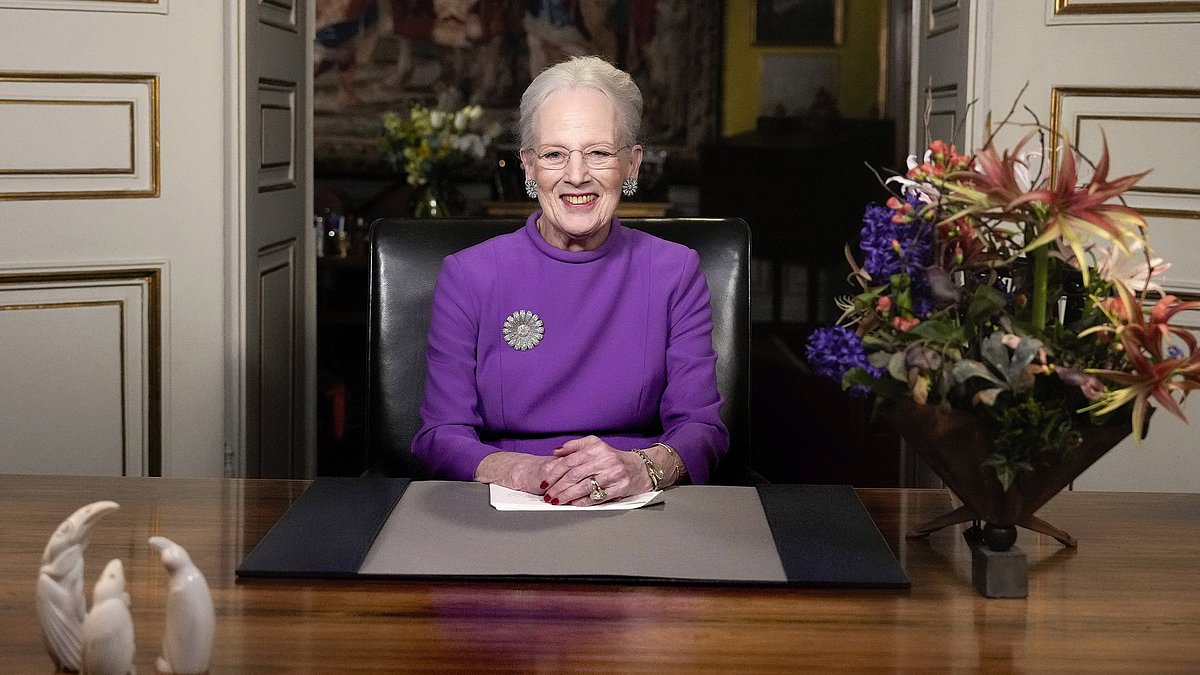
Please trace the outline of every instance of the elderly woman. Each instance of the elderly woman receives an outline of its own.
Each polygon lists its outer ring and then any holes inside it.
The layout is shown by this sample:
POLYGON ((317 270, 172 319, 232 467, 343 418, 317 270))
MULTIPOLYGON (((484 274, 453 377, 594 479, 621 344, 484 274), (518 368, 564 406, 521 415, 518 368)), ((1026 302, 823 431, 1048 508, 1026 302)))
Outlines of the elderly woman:
POLYGON ((423 425, 413 441, 413 452, 437 477, 493 483, 539 495, 552 504, 589 505, 687 481, 703 484, 728 447, 728 433, 718 415, 721 402, 716 386, 709 291, 695 251, 623 226, 613 214, 622 195, 634 195, 643 149, 636 142, 643 108, 641 92, 628 75, 597 57, 575 58, 545 70, 530 85, 521 98, 520 136, 527 191, 540 205, 523 228, 446 257, 437 281, 427 350, 428 376, 421 412, 423 425))

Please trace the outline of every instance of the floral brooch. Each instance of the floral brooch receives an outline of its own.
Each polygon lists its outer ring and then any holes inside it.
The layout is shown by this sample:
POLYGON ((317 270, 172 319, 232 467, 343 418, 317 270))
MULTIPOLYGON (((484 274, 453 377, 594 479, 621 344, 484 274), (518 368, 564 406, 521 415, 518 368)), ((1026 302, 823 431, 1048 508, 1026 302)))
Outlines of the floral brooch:
POLYGON ((505 342, 516 351, 527 351, 536 346, 544 336, 544 324, 537 314, 527 310, 518 310, 507 317, 503 325, 502 331, 505 342))

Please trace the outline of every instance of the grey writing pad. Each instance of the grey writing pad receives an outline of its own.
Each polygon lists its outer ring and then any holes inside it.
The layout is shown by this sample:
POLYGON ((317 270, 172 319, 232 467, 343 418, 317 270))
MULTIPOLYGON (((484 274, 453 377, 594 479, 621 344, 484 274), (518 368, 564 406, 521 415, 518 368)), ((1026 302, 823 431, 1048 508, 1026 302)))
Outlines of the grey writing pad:
POLYGON ((619 577, 781 583, 787 581, 767 520, 754 487, 679 487, 668 491, 662 504, 625 511, 591 512, 500 512, 489 506, 486 484, 429 481, 412 483, 380 531, 359 570, 361 576, 494 576, 619 577))
POLYGON ((576 581, 603 579, 628 582, 673 583, 759 584, 816 587, 909 587, 909 579, 853 489, 847 486, 766 484, 755 487, 684 486, 667 489, 662 504, 631 511, 603 512, 497 512, 489 506, 487 485, 470 483, 424 482, 393 478, 318 478, 292 505, 237 568, 238 578, 432 578, 492 580, 514 579, 576 581))

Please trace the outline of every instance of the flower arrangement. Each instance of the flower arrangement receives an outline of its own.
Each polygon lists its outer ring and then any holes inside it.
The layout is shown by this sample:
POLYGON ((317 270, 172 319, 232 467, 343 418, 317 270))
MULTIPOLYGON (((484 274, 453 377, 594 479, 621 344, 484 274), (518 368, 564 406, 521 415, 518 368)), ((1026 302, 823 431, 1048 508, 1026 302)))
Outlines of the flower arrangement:
POLYGON ((431 109, 418 104, 412 107, 407 116, 392 112, 385 113, 383 120, 383 132, 379 139, 380 147, 395 170, 403 169, 410 185, 417 187, 451 181, 471 171, 486 154, 487 149, 498 134, 498 128, 494 125, 485 130, 478 127, 484 112, 480 106, 469 105, 453 112, 431 109))
POLYGON ((969 412, 989 427, 993 453, 984 463, 1006 492, 1020 476, 1060 453, 1070 453, 1090 427, 1129 424, 1137 440, 1145 433, 1151 401, 1183 419, 1181 403, 1200 383, 1200 351, 1191 332, 1169 323, 1179 311, 1200 308, 1200 302, 1181 302, 1155 281, 1169 266, 1150 253, 1144 218, 1120 199, 1145 173, 1110 179, 1108 146, 1081 184, 1078 167, 1087 160, 1063 138, 1053 179, 1045 161, 1045 131, 1039 126, 1010 151, 1000 152, 991 139, 972 157, 941 141, 933 141, 921 162, 910 156, 908 173, 883 181, 894 193, 885 204, 866 207, 857 259, 846 249, 859 294, 838 300, 843 313, 836 326, 817 329, 809 339, 806 353, 815 371, 859 395, 873 393, 881 404, 909 398, 915 404, 969 412), (1043 140, 1035 151, 1024 151, 1035 137, 1043 140), (1152 310, 1143 309, 1156 296, 1152 310))

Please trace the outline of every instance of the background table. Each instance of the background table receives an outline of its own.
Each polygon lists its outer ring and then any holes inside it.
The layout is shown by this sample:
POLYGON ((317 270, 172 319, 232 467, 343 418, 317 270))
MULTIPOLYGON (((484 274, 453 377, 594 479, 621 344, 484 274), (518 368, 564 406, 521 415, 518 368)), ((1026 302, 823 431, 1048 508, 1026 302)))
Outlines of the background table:
POLYGON ((1078 550, 1064 549, 1052 540, 1022 531, 1020 544, 1031 555, 1030 596, 1027 600, 985 600, 970 590, 970 554, 954 527, 916 542, 902 538, 908 526, 949 509, 949 496, 941 490, 861 490, 860 495, 913 580, 911 590, 826 590, 558 584, 258 581, 235 583, 234 568, 305 487, 305 482, 118 478, 0 477, 0 673, 51 672, 43 650, 32 597, 41 553, 52 530, 79 505, 108 498, 123 505, 94 528, 86 570, 86 594, 108 558, 123 558, 136 626, 139 672, 151 673, 161 637, 166 574, 145 541, 153 533, 167 536, 187 547, 212 587, 218 621, 212 672, 295 670, 328 672, 347 669, 531 671, 678 671, 917 670, 1198 672, 1200 665, 1200 495, 1062 493, 1039 513, 1081 540, 1078 550))

